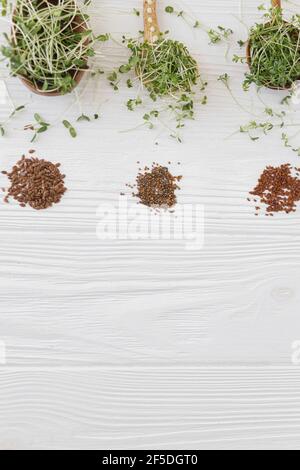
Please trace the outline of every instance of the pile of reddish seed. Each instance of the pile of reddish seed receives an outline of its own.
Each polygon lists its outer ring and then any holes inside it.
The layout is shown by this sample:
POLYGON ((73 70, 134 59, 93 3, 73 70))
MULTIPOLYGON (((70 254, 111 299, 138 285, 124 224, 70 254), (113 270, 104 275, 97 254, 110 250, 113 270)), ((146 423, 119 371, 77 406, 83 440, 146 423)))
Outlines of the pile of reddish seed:
POLYGON ((272 216, 276 213, 281 212, 291 213, 296 211, 296 204, 300 199, 300 169, 293 167, 289 164, 284 164, 278 167, 268 166, 263 172, 259 179, 257 186, 250 192, 256 205, 256 215, 259 215, 261 208, 258 202, 258 197, 260 201, 260 204, 266 204, 266 216, 272 216))
MULTIPOLYGON (((28 157, 23 156, 12 169, 11 172, 3 171, 2 174, 6 175, 11 183, 5 194, 4 201, 8 204, 10 196, 19 203, 22 208, 28 205, 34 209, 39 210, 47 209, 54 204, 59 203, 66 190, 64 183, 65 175, 62 175, 59 169, 60 164, 54 164, 45 160, 36 158, 32 156, 28 157)), ((31 155, 35 151, 30 151, 31 155)))
POLYGON ((152 208, 158 209, 162 208, 169 209, 176 205, 177 201, 176 191, 181 189, 179 188, 178 183, 182 178, 182 176, 173 176, 167 167, 162 166, 157 163, 153 163, 152 168, 146 167, 139 172, 136 179, 136 185, 126 185, 136 191, 131 194, 135 197, 139 199, 139 203, 152 208))

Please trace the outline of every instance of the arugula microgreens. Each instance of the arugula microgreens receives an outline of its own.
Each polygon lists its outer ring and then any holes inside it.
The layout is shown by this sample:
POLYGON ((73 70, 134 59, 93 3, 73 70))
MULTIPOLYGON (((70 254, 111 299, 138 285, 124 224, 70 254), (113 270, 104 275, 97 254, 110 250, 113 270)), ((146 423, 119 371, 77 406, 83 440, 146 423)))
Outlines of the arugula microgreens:
MULTIPOLYGON (((155 127, 154 120, 159 118, 163 113, 167 112, 171 114, 171 118, 176 120, 176 131, 171 131, 171 136, 180 141, 179 130, 185 126, 184 122, 188 119, 194 119, 194 106, 196 86, 200 84, 200 91, 204 92, 207 84, 202 81, 199 74, 197 62, 190 54, 186 46, 180 42, 168 39, 167 33, 161 33, 159 39, 153 45, 140 39, 127 39, 123 36, 123 42, 131 52, 128 62, 122 65, 116 70, 109 74, 108 79, 112 87, 117 91, 123 75, 134 72, 135 78, 131 77, 126 80, 127 88, 132 88, 135 81, 139 82, 141 87, 147 90, 151 99, 154 103, 160 98, 166 98, 167 104, 165 108, 158 109, 157 107, 144 115, 144 124, 151 129, 155 127)), ((132 111, 144 103, 141 97, 137 96, 126 103, 128 109, 132 111)), ((206 105, 207 98, 202 96, 200 103, 206 105)))

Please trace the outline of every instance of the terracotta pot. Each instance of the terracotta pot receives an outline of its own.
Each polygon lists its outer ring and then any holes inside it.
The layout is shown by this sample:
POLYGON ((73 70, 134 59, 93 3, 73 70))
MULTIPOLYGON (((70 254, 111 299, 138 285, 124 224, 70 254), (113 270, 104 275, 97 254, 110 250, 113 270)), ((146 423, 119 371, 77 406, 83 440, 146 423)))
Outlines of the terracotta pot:
MULTIPOLYGON (((64 94, 59 91, 49 91, 49 92, 38 89, 28 78, 18 75, 18 77, 25 86, 32 92, 41 96, 53 97, 56 96, 61 96, 64 94)), ((73 23, 75 32, 83 32, 90 28, 87 23, 82 24, 82 18, 76 16, 73 23)), ((86 70, 74 70, 73 75, 75 82, 73 89, 80 83, 88 69, 88 65, 86 61, 86 70)), ((12 27, 12 37, 16 42, 16 31, 14 25, 12 27)), ((57 3, 58 0, 54 0, 50 3, 57 3)), ((88 44, 91 40, 87 39, 86 44, 88 44)))

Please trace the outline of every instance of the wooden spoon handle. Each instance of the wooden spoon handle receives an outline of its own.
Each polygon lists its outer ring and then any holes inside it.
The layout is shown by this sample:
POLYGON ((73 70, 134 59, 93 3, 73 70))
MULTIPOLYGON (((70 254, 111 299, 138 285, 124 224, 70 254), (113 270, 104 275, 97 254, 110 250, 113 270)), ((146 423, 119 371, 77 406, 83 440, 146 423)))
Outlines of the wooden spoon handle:
POLYGON ((159 37, 160 31, 157 18, 157 11, 156 13, 157 7, 156 0, 144 0, 144 37, 147 42, 154 43, 159 37))
POLYGON ((272 6, 272 7, 276 8, 276 7, 281 9, 281 0, 271 0, 272 6))

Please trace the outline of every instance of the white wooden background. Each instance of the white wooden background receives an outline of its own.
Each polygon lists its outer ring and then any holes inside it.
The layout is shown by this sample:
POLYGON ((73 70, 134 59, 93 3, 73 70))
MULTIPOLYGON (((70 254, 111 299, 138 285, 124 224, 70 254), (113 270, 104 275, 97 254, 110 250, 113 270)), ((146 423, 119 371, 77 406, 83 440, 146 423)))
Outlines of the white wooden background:
MULTIPOLYGON (((300 448, 300 367, 291 363, 292 343, 300 338, 300 265, 300 211, 294 215, 255 218, 246 198, 266 164, 299 163, 299 158, 283 147, 277 134, 254 144, 240 134, 228 140, 228 136, 249 119, 234 103, 217 77, 225 71, 231 75, 234 92, 245 106, 251 105, 251 98, 244 95, 240 86, 245 68, 224 59, 224 46, 209 46, 205 35, 190 29, 180 20, 164 14, 164 7, 175 2, 160 0, 161 28, 171 30, 172 35, 186 42, 199 61, 202 74, 209 82, 207 107, 197 110, 197 120, 189 124, 184 134, 184 142, 181 146, 163 134, 159 136, 159 146, 154 145, 157 134, 143 129, 129 133, 119 132, 139 124, 143 112, 129 113, 123 104, 130 96, 125 88, 115 95, 103 77, 96 87, 95 82, 82 84, 81 90, 87 86, 82 103, 85 112, 101 112, 101 120, 79 125, 79 137, 72 141, 60 125, 43 135, 34 146, 42 158, 62 162, 69 190, 61 205, 43 213, 21 208, 14 204, 0 206, 0 340, 6 344, 7 364, 0 366, 0 449, 53 449, 58 448, 139 449, 207 449, 300 448), (126 183, 135 180, 137 159, 143 163, 181 161, 182 187, 180 202, 205 204, 205 246, 201 252, 186 251, 181 241, 99 241, 96 236, 97 208, 102 202, 115 204, 126 183)), ((31 97, 17 79, 8 79, 7 85, 15 104, 27 103, 27 110, 12 122, 0 144, 0 169, 7 169, 30 147, 28 134, 21 130, 36 110, 51 122, 63 115, 71 120, 80 114, 78 108, 63 114, 73 98, 69 97, 50 99, 31 97)), ((239 0, 186 0, 178 4, 212 27, 223 24, 233 27, 237 39, 247 37, 247 31, 236 19, 242 14, 246 24, 251 25, 258 17, 257 7, 261 1, 244 0, 242 9, 239 0)), ((142 0, 94 0, 91 12, 94 28, 100 33, 113 32, 115 37, 142 29, 142 20, 131 13, 133 8, 141 8, 142 0)), ((107 71, 127 53, 115 43, 103 46, 102 66, 107 71)), ((264 92, 264 99, 274 106, 280 98, 277 93, 264 92)), ((0 121, 8 114, 8 105, 1 104, 0 121)), ((1 30, 8 29, 1 21, 1 30)))

